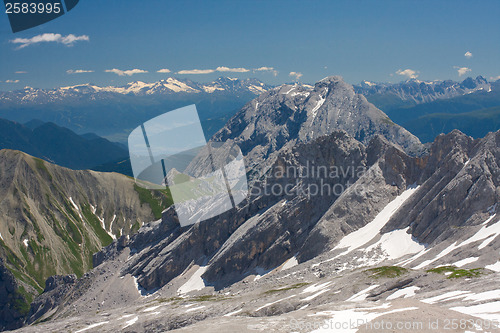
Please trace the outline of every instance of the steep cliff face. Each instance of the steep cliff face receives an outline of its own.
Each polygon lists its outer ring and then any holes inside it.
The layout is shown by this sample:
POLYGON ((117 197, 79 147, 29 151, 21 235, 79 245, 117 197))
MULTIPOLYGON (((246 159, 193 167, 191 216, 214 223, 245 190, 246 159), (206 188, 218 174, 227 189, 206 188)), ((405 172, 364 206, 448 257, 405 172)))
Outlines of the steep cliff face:
MULTIPOLYGON (((422 184, 421 190, 412 197, 407 210, 398 214, 391 223, 387 225, 387 229, 402 228, 412 225, 412 234, 423 242, 428 244, 437 243, 453 237, 459 231, 463 229, 472 229, 497 212, 497 206, 500 196, 500 132, 489 133, 485 138, 474 140, 458 131, 454 131, 449 134, 437 137, 431 149, 431 153, 426 166, 419 180, 422 184)), ((497 219, 493 218, 492 223, 497 219)))
MULTIPOLYGON (((153 246, 150 252, 140 252, 126 271, 138 276, 139 283, 149 291, 160 287, 181 273, 193 260, 202 262, 208 257, 212 262, 203 276, 211 283, 220 286, 237 280, 246 275, 278 265, 286 258, 298 251, 311 229, 335 200, 361 176, 360 170, 366 170, 376 161, 377 151, 367 152, 364 144, 379 136, 392 143, 399 152, 401 148, 412 154, 423 152, 423 148, 418 139, 401 127, 391 122, 385 114, 366 101, 362 95, 355 94, 353 88, 338 77, 329 77, 310 87, 285 85, 264 93, 248 104, 220 131, 213 137, 213 141, 224 142, 228 146, 236 143, 244 153, 252 192, 236 211, 225 214, 185 231, 177 229, 153 246), (316 169, 336 169, 341 173, 333 177, 291 175, 275 176, 283 168, 291 168, 304 174, 316 169), (309 191, 311 187, 322 191, 328 187, 328 192, 310 195, 309 191), (275 188, 282 189, 277 193, 272 193, 275 188)), ((193 175, 212 159, 206 154, 202 154, 188 167, 187 172, 193 175)), ((224 159, 224 149, 217 149, 215 159, 224 159)), ((145 247, 141 242, 133 242, 130 247, 141 249, 145 247)), ((398 185, 402 186, 408 182, 404 178, 398 185)), ((175 220, 167 223, 175 226, 175 220)), ((158 236, 143 236, 147 239, 158 236)))
POLYGON ((253 184, 250 196, 237 209, 184 230, 175 227, 175 216, 172 211, 165 212, 162 222, 143 229, 131 240, 129 246, 136 253, 130 260, 130 265, 123 271, 138 276, 138 283, 147 290, 153 290, 159 288, 184 271, 193 260, 200 264, 207 258, 211 258, 205 277, 211 283, 220 287, 236 281, 249 274, 254 274, 261 269, 274 267, 280 264, 298 250, 312 227, 325 211, 345 189, 358 179, 358 169, 366 166, 366 154, 364 146, 344 132, 336 132, 328 136, 320 138, 309 144, 301 144, 280 154, 267 174, 253 184), (334 170, 341 170, 346 173, 333 174, 334 170), (325 172, 332 176, 323 178, 325 172), (158 238, 158 242, 150 241, 158 238))
MULTIPOLYGON (((19 286, 13 289, 18 290, 22 286, 26 295, 35 295, 43 290, 47 278, 52 275, 74 273, 80 276, 85 272, 92 268, 92 255, 121 235, 127 235, 137 231, 142 224, 155 219, 152 207, 157 215, 168 200, 164 193, 153 193, 136 188, 133 179, 117 174, 105 174, 89 171, 74 171, 51 164, 17 151, 0 150, 0 256, 3 260, 0 265, 4 271, 11 271, 19 286)), ((25 297, 25 302, 31 302, 31 297, 25 297)))

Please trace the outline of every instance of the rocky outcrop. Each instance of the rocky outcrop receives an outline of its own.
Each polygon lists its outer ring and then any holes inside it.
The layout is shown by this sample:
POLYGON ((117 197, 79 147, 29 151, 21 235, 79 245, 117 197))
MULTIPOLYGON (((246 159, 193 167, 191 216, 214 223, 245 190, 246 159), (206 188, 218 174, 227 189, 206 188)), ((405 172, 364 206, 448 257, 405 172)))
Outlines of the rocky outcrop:
MULTIPOLYGON (((154 290, 164 285, 187 268, 193 262, 200 264, 207 258, 211 258, 204 276, 211 283, 220 287, 260 270, 275 267, 298 251, 317 222, 345 189, 359 179, 358 169, 368 169, 376 160, 377 153, 375 147, 368 153, 364 145, 374 138, 390 142, 394 150, 406 156, 401 149, 413 154, 422 152, 422 144, 407 131, 391 122, 384 113, 366 101, 363 96, 355 94, 353 88, 338 77, 330 77, 319 82, 312 88, 286 85, 268 91, 249 103, 214 136, 213 141, 223 142, 227 145, 237 144, 244 153, 252 192, 238 209, 183 231, 171 228, 162 239, 155 235, 162 224, 176 225, 172 212, 167 212, 161 224, 138 234, 130 243, 132 250, 141 249, 124 273, 130 273, 138 277, 139 284, 147 290, 154 290), (306 173, 311 169, 340 170, 346 175, 331 177, 287 175, 274 177, 283 167, 306 173), (331 192, 309 195, 308 190, 312 187, 321 190, 328 188, 331 192), (144 246, 143 239, 159 239, 151 245, 144 246), (282 193, 273 193, 273 188, 280 188, 282 193), (356 172, 349 172, 348 168, 354 168, 356 172), (332 193, 335 186, 339 193, 332 193)), ((211 163, 210 156, 201 154, 188 168, 186 172, 193 175, 207 163, 211 163)), ((217 149, 215 160, 225 160, 224 149, 217 149)), ((402 187, 408 181, 399 179, 398 184, 402 187)))
POLYGON ((423 187, 408 203, 408 209, 397 214, 387 226, 385 231, 397 228, 403 228, 412 225, 412 235, 425 244, 437 243, 453 236, 457 230, 480 224, 491 214, 496 213, 498 208, 496 204, 500 201, 500 132, 490 133, 483 139, 475 140, 456 130, 448 134, 438 136, 432 146, 428 161, 419 180, 423 187))
MULTIPOLYGON (((311 237, 311 233, 327 212, 330 206, 340 198, 346 197, 344 192, 364 177, 373 184, 373 176, 363 175, 375 165, 381 172, 377 175, 380 186, 390 187, 392 195, 416 180, 418 171, 415 160, 381 137, 374 137, 369 149, 342 130, 329 135, 282 150, 277 156, 274 163, 262 177, 254 180, 250 195, 245 202, 233 211, 183 230, 176 226, 174 210, 167 210, 162 221, 141 229, 131 240, 128 245, 135 254, 123 271, 138 277, 139 284, 147 290, 157 290, 180 274, 193 262, 201 265, 209 258, 204 278, 207 282, 219 288, 239 280, 244 276, 276 267, 299 251, 304 258, 324 252, 327 247, 317 238, 311 237), (310 246, 308 239, 313 239, 314 246, 310 246)), ((382 203, 391 199, 383 191, 378 195, 384 199, 373 209, 358 216, 359 224, 351 223, 351 229, 361 225, 372 215, 376 213, 382 203)), ((117 250, 114 245, 96 256, 104 256, 117 250)), ((333 239, 326 237, 324 242, 331 243, 333 239)), ((373 188, 374 192, 381 191, 379 186, 373 188)), ((362 197, 357 201, 363 203, 362 197)))
POLYGON ((52 276, 47 279, 45 288, 43 294, 32 302, 30 307, 30 311, 25 320, 26 324, 31 324, 37 319, 41 317, 61 303, 67 292, 71 290, 77 279, 77 275, 71 274, 72 275, 58 276, 52 276))

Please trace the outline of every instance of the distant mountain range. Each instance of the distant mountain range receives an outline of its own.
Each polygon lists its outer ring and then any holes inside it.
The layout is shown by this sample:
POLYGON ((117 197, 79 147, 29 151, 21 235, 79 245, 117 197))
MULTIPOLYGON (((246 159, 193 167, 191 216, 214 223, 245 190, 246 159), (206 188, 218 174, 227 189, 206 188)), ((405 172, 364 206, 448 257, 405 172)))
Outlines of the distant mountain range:
MULTIPOLYGON (((221 77, 211 83, 199 83, 185 79, 169 78, 157 82, 149 83, 138 81, 119 87, 110 86, 102 87, 90 84, 86 84, 47 90, 31 88, 8 92, 0 92, 0 117, 21 123, 26 123, 35 119, 56 124, 70 129, 79 134, 91 132, 115 142, 125 143, 131 130, 145 121, 170 110, 191 104, 196 104, 207 139, 224 126, 229 119, 249 101, 273 87, 255 79, 240 79, 221 77)), ((481 76, 457 82, 452 80, 438 81, 422 81, 414 79, 394 84, 388 83, 375 83, 366 81, 354 86, 354 91, 365 96, 367 100, 383 111, 396 123, 406 128, 416 135, 423 142, 432 141, 439 133, 456 128, 469 135, 482 138, 489 131, 498 129, 493 125, 499 120, 496 113, 480 111, 484 109, 500 106, 500 81, 490 82, 481 76), (451 122, 450 114, 459 114, 478 111, 465 116, 471 121, 451 122), (472 125, 476 121, 484 121, 491 120, 486 128, 472 125), (480 119, 475 119, 474 114, 480 114, 480 119)), ((102 170, 115 170, 124 159, 118 158, 114 164, 102 163, 102 170)), ((300 85, 306 89, 312 89, 311 85, 300 85)))
MULTIPOLYGON (((249 94, 258 95, 274 87, 266 84, 256 79, 243 79, 220 77, 211 83, 200 83, 189 80, 170 77, 166 79, 151 83, 147 83, 140 81, 131 82, 123 86, 98 86, 90 83, 49 89, 40 89, 29 87, 14 91, 0 92, 0 106, 38 105, 55 103, 84 102, 119 99, 125 96, 147 96, 151 97, 198 94, 213 94, 217 95, 232 94, 249 94)), ((430 102, 440 99, 447 99, 480 91, 491 92, 492 84, 480 75, 475 78, 469 77, 460 82, 449 80, 422 81, 417 79, 412 79, 398 83, 376 83, 368 81, 363 81, 358 85, 353 86, 356 93, 362 94, 380 106, 385 102, 389 105, 394 105, 394 98, 413 104, 418 104, 430 102)))
POLYGON ((18 105, 42 104, 64 102, 62 103, 71 101, 76 102, 106 100, 119 97, 124 95, 133 96, 157 96, 179 94, 233 94, 248 93, 256 95, 268 90, 271 87, 256 79, 241 79, 221 77, 210 83, 199 83, 186 79, 170 78, 151 83, 147 83, 140 81, 131 82, 123 86, 118 87, 112 86, 101 87, 93 84, 84 84, 53 89, 37 89, 30 87, 25 87, 24 89, 10 92, 0 92, 0 99, 3 104, 12 103, 18 105))
POLYGON ((395 84, 363 82, 361 85, 355 86, 355 90, 365 95, 369 101, 384 111, 393 121, 407 129, 414 134, 423 142, 432 142, 436 136, 442 133, 447 133, 454 129, 458 129, 464 133, 475 138, 483 137, 488 133, 500 129, 500 114, 497 110, 500 106, 500 80, 489 82, 484 78, 479 76, 474 79, 468 78, 461 82, 455 82, 450 80, 426 82, 417 80, 410 80, 395 84))
POLYGON ((4 119, 0 119, 0 149, 9 149, 20 150, 34 156, 59 165, 74 169, 87 169, 118 160, 128 158, 128 150, 124 147, 120 145, 109 141, 94 134, 79 135, 66 128, 61 127, 53 123, 46 123, 36 120, 29 122, 24 125, 4 119))
POLYGON ((461 82, 449 80, 423 81, 416 79, 412 79, 398 83, 376 83, 364 81, 359 85, 354 86, 356 92, 364 95, 373 103, 384 110, 395 106, 412 105, 431 102, 440 99, 447 99, 480 91, 491 92, 491 85, 483 76, 477 76, 476 79, 469 77, 461 82))
POLYGON ((210 83, 197 83, 189 80, 170 78, 153 83, 133 82, 121 87, 101 87, 89 84, 47 90, 27 87, 21 90, 0 93, 0 117, 21 123, 25 123, 34 119, 39 119, 45 122, 52 122, 60 126, 66 127, 80 134, 92 132, 114 141, 125 142, 131 130, 145 121, 171 110, 191 104, 196 104, 207 138, 220 129, 233 114, 249 101, 261 93, 266 91, 271 87, 255 79, 237 79, 222 77, 210 83))

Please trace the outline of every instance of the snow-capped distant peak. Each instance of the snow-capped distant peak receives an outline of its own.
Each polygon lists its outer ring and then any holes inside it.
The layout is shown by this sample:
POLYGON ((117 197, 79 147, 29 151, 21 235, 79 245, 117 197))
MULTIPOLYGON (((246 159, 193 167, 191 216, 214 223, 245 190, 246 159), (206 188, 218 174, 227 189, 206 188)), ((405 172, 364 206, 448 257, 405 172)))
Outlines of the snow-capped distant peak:
POLYGON ((180 93, 190 94, 205 93, 209 94, 221 92, 228 93, 249 93, 254 95, 258 95, 272 88, 256 79, 242 79, 221 77, 210 83, 197 83, 189 80, 170 77, 160 81, 149 83, 141 81, 130 82, 123 86, 99 86, 88 83, 61 87, 54 89, 36 89, 28 86, 21 90, 6 92, 0 92, 0 102, 19 103, 25 104, 32 103, 40 104, 64 101, 70 99, 78 99, 85 98, 91 100, 100 100, 110 98, 112 94, 121 95, 149 96, 156 95, 166 95, 180 93))
POLYGON ((169 78, 165 80, 167 81, 163 85, 164 87, 169 89, 175 92, 198 92, 200 91, 174 78, 169 78))

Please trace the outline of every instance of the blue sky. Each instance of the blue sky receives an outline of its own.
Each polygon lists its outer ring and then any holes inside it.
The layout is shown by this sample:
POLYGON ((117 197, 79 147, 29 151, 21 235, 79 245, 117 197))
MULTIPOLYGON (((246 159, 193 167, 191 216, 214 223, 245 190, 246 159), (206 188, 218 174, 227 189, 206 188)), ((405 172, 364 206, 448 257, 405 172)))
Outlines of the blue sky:
POLYGON ((12 90, 28 86, 44 88, 85 83, 104 85, 120 85, 137 80, 151 82, 172 76, 205 82, 220 76, 245 78, 255 77, 267 83, 276 84, 298 80, 302 82, 312 83, 328 75, 342 75, 350 84, 362 81, 397 82, 413 77, 423 80, 446 79, 458 80, 470 76, 482 75, 489 79, 500 75, 500 1, 404 1, 248 1, 82 0, 71 12, 49 23, 15 34, 11 32, 6 14, 0 14, 0 90, 12 90), (52 42, 33 42, 35 36, 52 42), (190 74, 195 68, 209 74, 190 74), (171 73, 157 73, 161 69, 168 69, 171 73), (472 56, 464 56, 468 51, 472 56))

